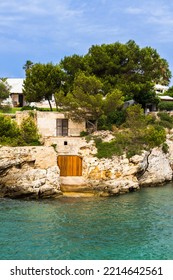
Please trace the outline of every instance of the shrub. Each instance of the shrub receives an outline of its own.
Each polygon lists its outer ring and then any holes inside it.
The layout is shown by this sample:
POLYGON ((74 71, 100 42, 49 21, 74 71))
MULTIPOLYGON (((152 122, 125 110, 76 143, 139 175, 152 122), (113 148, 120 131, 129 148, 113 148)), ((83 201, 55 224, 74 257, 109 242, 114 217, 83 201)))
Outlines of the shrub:
POLYGON ((0 143, 1 145, 14 146, 18 146, 31 145, 35 146, 36 145, 40 145, 38 130, 36 125, 32 116, 30 116, 22 121, 21 128, 18 127, 17 123, 8 116, 2 115, 1 113, 0 118, 0 143))
POLYGON ((103 115, 99 118, 98 123, 98 130, 112 130, 113 125, 114 126, 118 126, 118 127, 124 123, 125 119, 126 112, 123 110, 116 110, 112 112, 107 114, 108 115, 103 115))
POLYGON ((163 143, 165 142, 166 138, 166 133, 163 127, 159 125, 151 126, 152 125, 148 126, 145 130, 145 136, 144 136, 146 144, 148 148, 153 148, 157 146, 159 146, 163 143))
POLYGON ((80 137, 84 137, 88 135, 88 132, 86 131, 81 131, 80 133, 80 137))
POLYGON ((18 126, 17 127, 17 123, 8 116, 0 115, 0 143, 1 145, 14 146, 20 146, 25 145, 25 141, 22 138, 20 130, 18 126))
POLYGON ((37 109, 37 107, 31 106, 27 105, 29 106, 23 106, 21 109, 21 111, 29 110, 27 111, 37 109))
POLYGON ((146 120, 146 123, 149 124, 155 124, 156 122, 156 116, 151 114, 149 114, 145 116, 146 120))
POLYGON ((158 121, 158 124, 163 127, 165 128, 172 129, 173 128, 173 124, 171 122, 164 120, 160 121, 158 121))
POLYGON ((8 105, 4 105, 6 106, 0 106, 1 112, 4 113, 11 113, 11 107, 8 105))
POLYGON ((17 138, 20 133, 19 129, 16 122, 11 120, 12 119, 8 116, 0 115, 0 137, 4 137, 2 136, 9 138, 7 137, 13 138, 17 138))
POLYGON ((169 147, 167 143, 165 141, 162 145, 162 150, 165 154, 169 152, 169 147))
POLYGON ((124 152, 123 151, 119 145, 117 145, 115 140, 114 140, 110 142, 97 142, 96 144, 97 150, 97 154, 95 155, 99 158, 110 158, 114 155, 120 155, 124 152))
POLYGON ((157 114, 160 119, 166 121, 173 123, 173 117, 171 116, 169 116, 171 115, 166 112, 158 112, 158 114, 157 114))
POLYGON ((31 145, 38 145, 40 144, 38 130, 33 117, 31 116, 29 116, 29 117, 23 120, 21 124, 21 129, 20 127, 22 137, 26 144, 31 145))
POLYGON ((160 112, 157 114, 160 119, 159 123, 158 121, 159 125, 160 125, 166 128, 171 129, 173 128, 173 116, 171 116, 166 112, 160 112))
POLYGON ((158 105, 158 109, 162 111, 166 110, 167 111, 172 111, 173 109, 173 102, 168 102, 164 101, 166 102, 160 102, 158 105))
POLYGON ((136 154, 140 154, 145 148, 147 150, 163 144, 162 149, 166 150, 166 146, 164 143, 166 139, 166 134, 165 130, 162 126, 156 125, 148 125, 141 129, 137 131, 139 132, 134 134, 132 130, 128 129, 124 130, 123 131, 116 134, 116 138, 113 140, 109 142, 104 142, 99 138, 94 139, 96 144, 97 150, 97 154, 95 155, 99 158, 110 158, 114 155, 118 156, 123 154, 125 152, 128 159, 136 154))

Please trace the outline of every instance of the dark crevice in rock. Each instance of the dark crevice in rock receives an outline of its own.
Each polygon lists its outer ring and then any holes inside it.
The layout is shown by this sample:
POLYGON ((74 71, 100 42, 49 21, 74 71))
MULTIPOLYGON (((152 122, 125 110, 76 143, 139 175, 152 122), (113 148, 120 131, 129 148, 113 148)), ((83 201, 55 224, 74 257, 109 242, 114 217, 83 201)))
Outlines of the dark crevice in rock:
POLYGON ((9 170, 14 167, 17 169, 22 169, 23 165, 25 165, 25 164, 29 166, 30 167, 34 167, 35 161, 36 160, 33 160, 29 161, 24 161, 20 163, 13 164, 9 164, 5 166, 1 166, 0 169, 0 176, 3 176, 7 174, 8 170, 9 170))
POLYGON ((136 175, 136 176, 138 180, 148 171, 149 163, 149 156, 151 155, 152 151, 151 149, 146 157, 147 163, 146 168, 141 171, 139 171, 136 175))

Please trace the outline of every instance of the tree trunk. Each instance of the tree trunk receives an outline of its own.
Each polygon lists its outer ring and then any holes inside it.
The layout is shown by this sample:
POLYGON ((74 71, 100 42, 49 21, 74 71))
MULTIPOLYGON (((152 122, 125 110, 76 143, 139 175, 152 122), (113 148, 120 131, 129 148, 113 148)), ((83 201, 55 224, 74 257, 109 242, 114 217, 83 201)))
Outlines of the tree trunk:
POLYGON ((48 97, 49 107, 50 105, 50 111, 53 111, 51 102, 48 97))
POLYGON ((96 131, 97 131, 98 121, 96 120, 94 124, 92 121, 87 120, 87 123, 91 125, 89 126, 92 126, 92 130, 91 128, 89 129, 88 130, 88 131, 90 134, 96 131))

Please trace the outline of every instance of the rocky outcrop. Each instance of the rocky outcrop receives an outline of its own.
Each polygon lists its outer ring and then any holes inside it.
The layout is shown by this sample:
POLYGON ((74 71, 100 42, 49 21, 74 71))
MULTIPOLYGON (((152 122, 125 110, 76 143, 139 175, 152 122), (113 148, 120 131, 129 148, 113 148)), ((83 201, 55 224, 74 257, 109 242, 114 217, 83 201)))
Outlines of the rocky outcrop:
POLYGON ((171 166, 170 158, 170 154, 166 154, 159 148, 154 148, 148 158, 148 164, 146 169, 142 176, 139 176, 138 179, 140 186, 152 186, 165 183, 165 182, 170 181, 172 180, 173 172, 171 166))
MULTIPOLYGON (((99 159, 93 155, 97 154, 96 153, 96 149, 94 143, 92 141, 80 150, 80 154, 83 158, 83 173, 88 183, 95 189, 101 193, 101 195, 116 195, 137 190, 141 187, 157 185, 172 180, 173 172, 173 141, 169 140, 167 142, 169 153, 165 154, 161 148, 155 148, 150 151, 145 151, 140 155, 136 155, 128 159, 124 156, 115 156, 110 159, 99 159)), ((104 137, 101 139, 111 139, 111 135, 109 138, 104 132, 104 137)))
POLYGON ((59 169, 57 165, 57 155, 52 147, 43 147, 0 147, 0 197, 11 197, 16 198, 22 197, 39 198, 56 197, 61 194, 59 180, 59 169))
POLYGON ((139 189, 139 184, 137 179, 135 175, 140 169, 140 165, 135 165, 130 163, 129 160, 124 157, 114 157, 111 159, 99 159, 91 156, 83 158, 83 162, 86 169, 84 167, 84 174, 88 182, 95 190, 99 191, 101 196, 110 195, 116 195, 139 189))
MULTIPOLYGON (((115 156, 109 159, 98 159, 95 155, 97 151, 93 140, 87 142, 82 139, 82 142, 78 143, 78 138, 76 141, 76 149, 77 153, 82 159, 83 176, 76 178, 69 177, 61 178, 57 162, 57 154, 53 147, 44 146, 38 147, 0 147, 0 196, 18 198, 22 197, 39 198, 59 197, 60 195, 87 196, 97 195, 102 196, 115 196, 121 194, 138 190, 141 187, 157 185, 172 180, 173 172, 173 142, 169 136, 167 143, 169 152, 166 155, 161 148, 155 148, 149 152, 145 151, 140 155, 136 155, 128 159, 125 155, 121 156, 115 156)), ((102 136, 103 141, 112 141, 112 134, 108 135, 104 132, 102 136)))

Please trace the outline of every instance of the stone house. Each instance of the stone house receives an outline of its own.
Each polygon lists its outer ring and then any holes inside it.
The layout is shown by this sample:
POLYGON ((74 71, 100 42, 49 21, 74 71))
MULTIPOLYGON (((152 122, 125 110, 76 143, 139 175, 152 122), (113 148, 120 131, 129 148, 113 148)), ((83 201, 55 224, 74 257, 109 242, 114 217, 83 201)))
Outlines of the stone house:
POLYGON ((30 112, 34 112, 36 122, 39 132, 42 137, 42 138, 59 137, 75 137, 80 136, 81 132, 86 130, 86 125, 85 121, 80 122, 76 122, 69 118, 67 114, 63 113, 55 112, 49 112, 37 111, 33 110, 35 111, 17 111, 16 114, 16 120, 19 125, 21 124, 22 120, 28 116, 29 116, 30 112))
MULTIPOLYGON (((82 159, 80 155, 80 148, 86 145, 85 141, 80 135, 81 132, 86 130, 86 125, 85 121, 81 122, 74 122, 72 119, 68 118, 67 114, 63 113, 55 112, 49 112, 35 111, 36 110, 32 111, 35 116, 35 120, 40 134, 43 140, 45 146, 53 146, 57 153, 57 157, 58 165, 60 169, 60 176, 83 176, 83 164, 82 159)), ((29 116, 31 111, 18 111, 16 114, 16 120, 19 126, 23 119, 29 116)))

